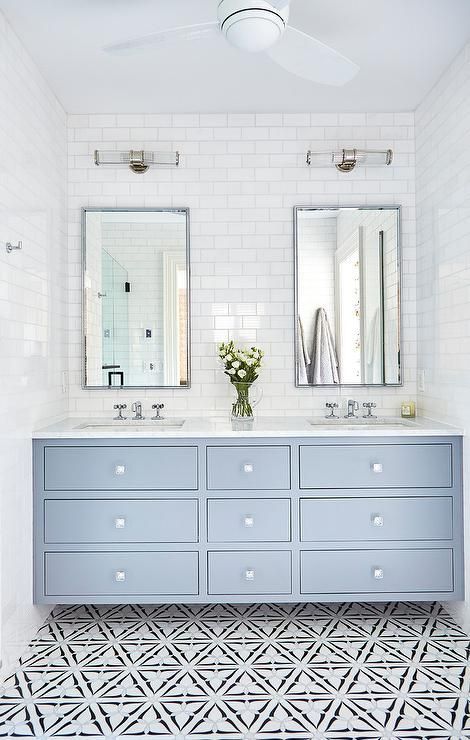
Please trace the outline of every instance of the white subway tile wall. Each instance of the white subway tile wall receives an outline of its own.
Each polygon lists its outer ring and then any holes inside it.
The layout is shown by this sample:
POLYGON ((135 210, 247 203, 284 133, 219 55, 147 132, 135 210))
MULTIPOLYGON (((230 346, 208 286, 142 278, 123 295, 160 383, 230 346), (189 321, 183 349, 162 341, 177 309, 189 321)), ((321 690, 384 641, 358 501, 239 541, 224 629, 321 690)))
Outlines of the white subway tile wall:
MULTIPOLYGON (((470 159, 470 44, 460 54, 416 111, 417 168, 417 311, 418 333, 418 377, 422 389, 418 396, 418 405, 426 415, 468 427, 470 416, 470 386, 469 379, 470 357, 470 192, 469 170, 470 159)), ((467 595, 467 602, 452 607, 453 615, 470 631, 470 601, 467 595)), ((467 446, 464 458, 464 478, 467 488, 470 472, 470 454, 467 446)), ((470 594, 470 561, 467 553, 467 593, 470 594)), ((470 542, 470 518, 466 513, 466 542, 470 542)))
POLYGON ((70 372, 70 412, 77 416, 93 413, 110 417, 115 401, 131 403, 137 397, 148 407, 154 400, 163 400, 169 414, 228 414, 231 395, 229 385, 216 360, 216 342, 230 338, 262 347, 267 357, 260 379, 264 394, 258 413, 265 416, 321 413, 326 400, 340 396, 330 389, 294 388, 293 205, 402 205, 403 286, 402 290, 404 387, 380 389, 343 389, 341 396, 375 400, 381 413, 397 414, 402 400, 416 395, 414 120, 413 113, 381 114, 218 114, 201 115, 70 115, 68 119, 69 142, 70 372), (80 210, 82 206, 132 207, 190 207, 191 233, 192 386, 189 390, 85 391, 81 389, 81 295, 80 210), (392 148, 396 155, 391 168, 365 168, 346 175, 329 168, 321 169, 308 168, 305 161, 307 149, 329 149, 352 145, 374 148, 392 148), (98 168, 93 165, 93 149, 140 149, 181 151, 181 167, 176 170, 153 169, 141 176, 124 169, 98 168))
POLYGON ((24 649, 43 619, 44 610, 32 606, 32 514, 31 481, 31 430, 67 412, 67 395, 62 388, 67 367, 67 320, 66 157, 66 115, 5 19, 0 12, 0 139, 2 156, 0 190, 0 380, 2 391, 0 410, 0 631, 2 671, 7 671, 9 666, 24 649), (6 254, 5 242, 23 240, 23 250, 6 254))

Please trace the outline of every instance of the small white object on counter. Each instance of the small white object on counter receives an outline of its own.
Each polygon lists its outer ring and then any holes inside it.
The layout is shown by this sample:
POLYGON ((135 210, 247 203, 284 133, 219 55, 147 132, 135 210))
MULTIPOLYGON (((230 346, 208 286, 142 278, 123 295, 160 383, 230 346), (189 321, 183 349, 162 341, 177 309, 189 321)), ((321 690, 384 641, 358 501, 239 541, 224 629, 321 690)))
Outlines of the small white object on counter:
POLYGON ((213 417, 201 418, 174 419, 174 424, 162 426, 157 422, 150 423, 114 422, 100 418, 90 419, 67 418, 57 423, 33 432, 33 438, 40 439, 129 438, 198 438, 231 437, 239 438, 248 437, 359 437, 430 436, 459 436, 465 434, 462 429, 436 421, 423 418, 406 421, 398 418, 383 420, 378 425, 357 423, 329 424, 326 420, 322 423, 311 424, 313 420, 305 417, 263 418, 256 419, 251 429, 233 430, 229 419, 213 417))

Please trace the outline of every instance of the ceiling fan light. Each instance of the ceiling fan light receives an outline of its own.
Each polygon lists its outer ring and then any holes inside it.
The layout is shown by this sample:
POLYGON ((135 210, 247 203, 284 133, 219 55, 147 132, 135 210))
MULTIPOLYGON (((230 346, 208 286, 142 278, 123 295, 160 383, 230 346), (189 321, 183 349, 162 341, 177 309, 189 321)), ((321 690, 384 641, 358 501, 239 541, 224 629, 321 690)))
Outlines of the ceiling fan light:
POLYGON ((269 3, 262 0, 257 0, 256 4, 242 0, 220 0, 218 12, 221 31, 229 43, 243 51, 254 52, 261 52, 271 47, 279 41, 286 27, 288 6, 283 11, 279 11, 269 3))
POLYGON ((230 44, 244 51, 253 52, 260 52, 273 46, 281 37, 283 29, 274 20, 259 13, 255 16, 234 19, 233 23, 227 24, 225 31, 225 35, 230 44))

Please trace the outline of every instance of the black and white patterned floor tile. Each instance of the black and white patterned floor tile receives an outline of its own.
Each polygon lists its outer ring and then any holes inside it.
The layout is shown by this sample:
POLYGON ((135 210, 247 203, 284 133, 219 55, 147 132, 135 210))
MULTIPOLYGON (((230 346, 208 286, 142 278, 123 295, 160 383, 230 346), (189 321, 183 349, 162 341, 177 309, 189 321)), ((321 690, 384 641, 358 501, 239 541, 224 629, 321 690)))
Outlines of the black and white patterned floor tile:
POLYGON ((53 738, 119 739, 158 738, 162 740, 427 740, 470 738, 470 640, 438 604, 389 603, 381 604, 340 604, 165 606, 57 606, 23 657, 19 668, 0 689, 0 736, 49 740, 53 738))

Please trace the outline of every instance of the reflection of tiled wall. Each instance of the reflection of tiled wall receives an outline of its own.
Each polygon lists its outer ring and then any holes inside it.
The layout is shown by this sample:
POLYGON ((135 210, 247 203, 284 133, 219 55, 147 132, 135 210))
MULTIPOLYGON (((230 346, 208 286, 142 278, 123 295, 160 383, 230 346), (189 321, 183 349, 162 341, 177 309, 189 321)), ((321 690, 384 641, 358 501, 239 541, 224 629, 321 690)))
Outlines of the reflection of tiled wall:
MULTIPOLYGON (((470 44, 460 54, 417 110, 417 219, 418 230, 417 253, 418 378, 424 374, 424 391, 418 395, 419 408, 430 417, 446 419, 467 429, 470 421, 470 200, 469 173, 470 151, 470 44)), ((470 630, 470 557, 467 552, 467 603, 453 609, 470 630)), ((464 464, 467 487, 470 474, 470 455, 467 443, 464 464)), ((470 519, 468 509, 465 516, 467 551, 470 540, 470 519)))
POLYGON ((31 430, 66 412, 67 395, 62 392, 62 375, 67 366, 67 308, 66 173, 66 118, 61 107, 0 12, 0 139, 1 143, 0 232, 0 453, 0 629, 2 672, 8 670, 8 664, 22 652, 42 620, 44 610, 32 606, 32 579, 31 430), (5 242, 23 240, 23 250, 6 254, 5 242))
MULTIPOLYGON (((69 205, 71 276, 71 412, 77 414, 92 411, 109 415, 119 393, 104 391, 81 391, 79 379, 79 323, 78 319, 80 242, 79 208, 84 205, 186 207, 191 208, 192 300, 192 387, 188 390, 148 391, 138 394, 147 405, 160 397, 173 414, 228 413, 230 389, 216 362, 215 342, 231 337, 249 344, 257 343, 266 351, 266 366, 260 380, 265 394, 258 413, 268 415, 305 413, 323 406, 331 391, 294 388, 293 325, 293 266, 292 209, 293 205, 402 204, 403 210, 405 389, 354 390, 356 398, 376 400, 381 411, 395 412, 403 398, 415 395, 415 303, 414 139, 413 114, 276 114, 100 115, 73 115, 69 117, 69 205), (304 164, 307 148, 322 149, 352 144, 395 149, 394 166, 375 169, 358 169, 346 176, 331 169, 310 169, 304 164), (95 168, 92 150, 132 147, 182 151, 180 170, 151 170, 142 176, 125 169, 95 168)), ((122 401, 131 403, 136 393, 122 391, 122 401)))
POLYGON ((85 304, 87 327, 87 382, 92 385, 99 384, 102 376, 102 326, 103 306, 102 299, 97 295, 103 291, 103 262, 101 258, 101 227, 99 219, 95 214, 87 214, 87 278, 85 282, 85 304))

